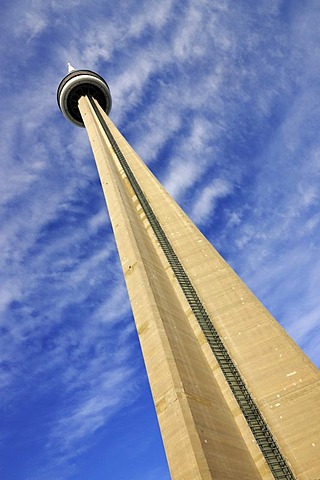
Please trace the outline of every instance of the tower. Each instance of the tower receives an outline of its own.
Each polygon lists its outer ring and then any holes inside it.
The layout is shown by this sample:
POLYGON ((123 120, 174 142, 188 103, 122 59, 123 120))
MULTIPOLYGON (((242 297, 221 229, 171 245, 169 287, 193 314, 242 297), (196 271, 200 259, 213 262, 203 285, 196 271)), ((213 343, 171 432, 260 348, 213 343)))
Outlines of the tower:
POLYGON ((307 480, 320 478, 320 426, 317 420, 320 409, 320 373, 169 195, 130 146, 108 117, 111 107, 111 95, 106 82, 93 71, 71 69, 58 87, 58 102, 63 115, 73 123, 86 128, 93 151, 106 200, 133 311, 170 469, 173 480, 298 479, 307 480))

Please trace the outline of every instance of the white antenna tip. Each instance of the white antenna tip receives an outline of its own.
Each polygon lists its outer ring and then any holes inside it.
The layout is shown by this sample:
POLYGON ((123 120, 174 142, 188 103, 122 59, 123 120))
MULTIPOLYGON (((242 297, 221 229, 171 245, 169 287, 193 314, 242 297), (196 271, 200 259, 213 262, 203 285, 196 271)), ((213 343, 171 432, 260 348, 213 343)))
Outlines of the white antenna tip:
POLYGON ((67 63, 68 69, 68 73, 70 73, 76 69, 68 62, 67 63))

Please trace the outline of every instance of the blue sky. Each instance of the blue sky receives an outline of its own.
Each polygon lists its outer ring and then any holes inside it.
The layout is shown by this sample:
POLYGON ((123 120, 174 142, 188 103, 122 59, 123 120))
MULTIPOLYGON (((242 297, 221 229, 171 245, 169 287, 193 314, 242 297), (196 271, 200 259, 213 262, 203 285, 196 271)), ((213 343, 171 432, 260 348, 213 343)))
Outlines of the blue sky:
POLYGON ((320 261, 319 241, 320 227, 319 195, 320 175, 320 3, 316 0, 222 0, 152 0, 112 1, 2 0, 0 37, 1 89, 1 179, 0 385, 1 391, 0 478, 4 480, 163 480, 170 479, 106 208, 85 131, 66 122, 56 104, 56 88, 66 72, 67 60, 77 68, 94 69, 108 81, 113 97, 112 119, 164 185, 307 354, 319 367, 320 261))

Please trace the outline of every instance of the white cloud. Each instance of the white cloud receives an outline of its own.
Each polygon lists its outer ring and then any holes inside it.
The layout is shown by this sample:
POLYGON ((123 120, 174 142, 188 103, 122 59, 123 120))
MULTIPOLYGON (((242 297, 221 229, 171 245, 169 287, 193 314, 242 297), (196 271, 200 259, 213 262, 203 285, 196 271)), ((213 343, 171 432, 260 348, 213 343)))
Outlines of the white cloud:
POLYGON ((221 179, 214 179, 210 184, 205 187, 201 192, 193 206, 192 210, 191 215, 197 222, 197 224, 202 225, 207 221, 208 217, 214 215, 214 211, 218 200, 227 196, 232 192, 232 185, 228 181, 221 179))
POLYGON ((52 466, 44 473, 34 472, 32 479, 69 478, 68 462, 93 444, 96 430, 103 429, 112 416, 140 394, 135 378, 142 378, 134 329, 127 297, 92 156, 85 132, 68 124, 57 109, 55 94, 67 60, 75 63, 75 67, 97 69, 110 84, 114 103, 112 117, 173 194, 225 251, 227 257, 316 362, 319 358, 318 329, 319 293, 319 158, 317 81, 319 77, 317 8, 295 6, 284 22, 280 14, 281 1, 263 2, 253 11, 247 2, 206 1, 190 2, 95 2, 95 11, 85 0, 14 2, 3 13, 1 62, 3 67, 2 93, 3 115, 0 183, 2 207, 1 262, 3 278, 0 302, 3 309, 2 319, 3 404, 23 409, 28 395, 36 404, 47 391, 56 403, 40 434, 46 429, 47 452, 37 452, 37 462, 52 466), (213 213, 217 219, 214 231, 207 220, 213 213))
POLYGON ((196 117, 188 132, 179 138, 179 143, 177 142, 176 150, 164 178, 163 183, 174 198, 178 198, 198 180, 205 175, 208 164, 213 164, 215 160, 212 146, 213 136, 208 136, 207 132, 211 127, 207 121, 200 117, 196 117))
POLYGON ((44 31, 47 26, 47 20, 45 15, 43 15, 39 12, 32 11, 32 12, 26 10, 21 14, 19 22, 14 26, 14 28, 16 35, 21 36, 26 38, 27 42, 29 42, 39 35, 44 31))

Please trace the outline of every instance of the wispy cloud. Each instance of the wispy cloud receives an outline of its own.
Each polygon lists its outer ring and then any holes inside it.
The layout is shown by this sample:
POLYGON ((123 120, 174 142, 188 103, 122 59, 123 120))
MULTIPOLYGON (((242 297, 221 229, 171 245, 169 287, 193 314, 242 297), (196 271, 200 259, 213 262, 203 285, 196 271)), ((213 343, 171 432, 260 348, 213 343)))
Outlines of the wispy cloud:
MULTIPOLYGON (((85 131, 66 123, 56 105, 56 88, 69 61, 79 68, 94 69, 106 77, 113 95, 112 118, 169 190, 315 362, 319 363, 319 320, 319 183, 320 168, 319 119, 319 10, 316 0, 290 6, 279 0, 263 2, 253 8, 250 2, 212 1, 115 2, 95 1, 93 9, 85 0, 34 2, 18 0, 3 7, 0 55, 3 74, 1 81, 2 121, 0 190, 1 194, 1 272, 0 305, 2 406, 6 409, 2 458, 9 458, 25 448, 17 427, 21 415, 29 425, 25 430, 38 445, 30 447, 31 468, 25 453, 16 480, 25 479, 31 470, 30 480, 80 478, 74 458, 84 459, 112 420, 145 392, 142 362, 104 200, 85 131)), ((166 478, 166 466, 150 465, 150 469, 142 468, 144 478, 166 478)), ((9 467, 4 464, 4 479, 9 467)))
POLYGON ((209 215, 213 215, 216 205, 218 200, 223 198, 232 192, 232 187, 229 182, 225 181, 221 179, 214 179, 211 183, 204 188, 196 200, 191 213, 192 217, 196 219, 198 224, 201 225, 205 223, 209 215))

